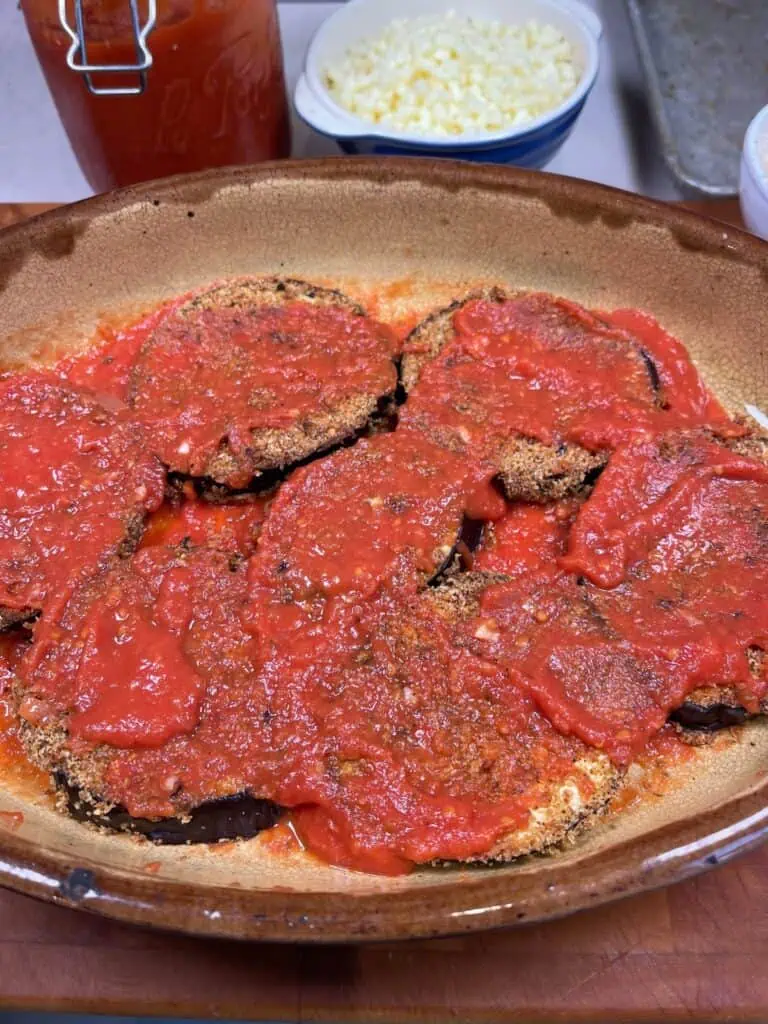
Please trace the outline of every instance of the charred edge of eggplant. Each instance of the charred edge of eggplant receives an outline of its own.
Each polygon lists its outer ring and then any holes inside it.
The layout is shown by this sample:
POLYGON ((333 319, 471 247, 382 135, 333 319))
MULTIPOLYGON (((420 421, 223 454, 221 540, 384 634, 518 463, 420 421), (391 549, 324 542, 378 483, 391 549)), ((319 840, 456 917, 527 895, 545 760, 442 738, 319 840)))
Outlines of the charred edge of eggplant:
POLYGON ((670 720, 684 729, 702 733, 712 733, 727 728, 744 724, 751 716, 747 710, 742 706, 718 702, 705 705, 690 701, 686 701, 670 715, 670 720))
POLYGON ((190 812, 188 820, 173 818, 153 820, 131 816, 123 807, 117 806, 106 812, 99 809, 98 805, 70 783, 64 773, 56 772, 54 778, 56 786, 65 796, 68 813, 77 821, 94 825, 111 831, 141 835, 155 844, 162 845, 209 844, 224 840, 249 839, 274 826, 284 813, 282 808, 268 800, 254 798, 246 794, 239 794, 203 803, 190 812))
MULTIPOLYGON (((576 488, 573 496, 585 496, 588 491, 593 488, 608 465, 608 459, 603 463, 587 470, 581 482, 576 488)), ((553 472, 543 478, 542 483, 557 482, 563 479, 567 474, 563 472, 553 472)), ((500 476, 493 478, 492 483, 502 497, 509 502, 500 476)), ((567 443, 561 442, 556 446, 556 451, 559 456, 567 454, 568 447, 567 443)))
POLYGON ((245 503, 257 496, 266 496, 281 483, 287 475, 287 470, 269 470, 254 478, 253 485, 246 488, 235 489, 219 483, 210 477, 198 477, 173 471, 167 473, 165 498, 168 502, 179 506, 185 502, 184 488, 185 484, 191 484, 198 499, 210 504, 230 504, 245 503))
POLYGON ((639 351, 644 363, 649 377, 652 390, 655 394, 658 405, 663 409, 668 408, 668 403, 665 398, 660 374, 657 366, 652 356, 644 348, 640 347, 639 351))
POLYGON ((484 520, 471 519, 465 515, 455 541, 445 558, 428 580, 428 586, 436 587, 443 583, 447 572, 458 565, 458 571, 465 571, 471 569, 471 562, 466 556, 474 553, 479 547, 482 541, 486 524, 484 520))
POLYGON ((464 543, 469 551, 473 553, 478 550, 483 540, 486 524, 485 520, 473 519, 465 516, 462 523, 459 535, 459 541, 464 543))
POLYGON ((374 434, 394 431, 398 425, 396 389, 378 398, 376 407, 364 425, 342 440, 320 449, 300 460, 294 461, 279 468, 263 470, 253 477, 247 487, 234 489, 207 476, 197 476, 166 469, 166 501, 182 503, 183 499, 182 488, 187 483, 192 483, 198 498, 213 504, 228 504, 257 496, 266 496, 277 489, 295 471, 312 463, 330 456, 343 449, 355 446, 358 441, 374 434))
POLYGON ((0 633, 5 633, 13 631, 19 631, 25 628, 30 629, 41 615, 40 609, 30 607, 22 609, 11 609, 4 606, 0 605, 0 633))
POLYGON ((399 422, 399 408, 402 402, 398 400, 398 395, 402 385, 398 382, 395 391, 383 396, 378 399, 376 408, 369 418, 368 424, 363 428, 362 432, 358 432, 349 443, 354 443, 359 436, 369 436, 381 433, 390 433, 395 431, 399 422))
POLYGON ((403 356, 402 354, 396 358, 395 363, 397 374, 397 383, 392 397, 392 401, 397 409, 406 403, 408 399, 408 394, 403 381, 403 356))
POLYGON ((587 489, 591 489, 595 486, 603 472, 607 468, 608 462, 588 470, 584 477, 582 485, 582 493, 587 489))

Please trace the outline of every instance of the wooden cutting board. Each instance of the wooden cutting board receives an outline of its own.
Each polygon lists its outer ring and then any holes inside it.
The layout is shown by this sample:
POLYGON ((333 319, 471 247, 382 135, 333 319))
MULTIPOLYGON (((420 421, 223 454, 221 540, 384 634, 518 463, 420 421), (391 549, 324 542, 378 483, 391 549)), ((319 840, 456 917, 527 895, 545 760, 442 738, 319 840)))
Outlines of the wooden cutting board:
POLYGON ((0 204, 0 229, 10 226, 54 208, 59 204, 44 204, 0 204))
MULTIPOLYGON (((410 944, 314 948, 242 944, 177 937, 118 924, 0 890, 0 1008, 138 1015, 167 1015, 280 1021, 453 1022, 521 1021, 601 1021, 607 1024, 736 1021, 768 1021, 768 846, 724 867, 663 891, 649 893, 560 921, 513 931, 410 944)), ((732 201, 687 204, 699 211, 739 225, 738 206, 732 201)), ((0 207, 0 227, 51 208, 45 205, 0 207)))

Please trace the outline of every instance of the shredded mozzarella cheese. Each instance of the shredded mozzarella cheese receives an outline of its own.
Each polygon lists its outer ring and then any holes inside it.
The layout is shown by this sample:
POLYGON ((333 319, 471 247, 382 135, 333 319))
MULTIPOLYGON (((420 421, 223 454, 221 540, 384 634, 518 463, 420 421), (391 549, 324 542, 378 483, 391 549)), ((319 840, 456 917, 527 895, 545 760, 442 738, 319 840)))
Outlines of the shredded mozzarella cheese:
POLYGON ((324 69, 325 84, 338 104, 361 119, 398 131, 449 138, 462 135, 500 132, 529 122, 562 103, 576 88, 581 74, 572 46, 555 27, 533 21, 518 25, 462 17, 451 11, 444 15, 395 20, 378 36, 357 41, 338 62, 324 69))

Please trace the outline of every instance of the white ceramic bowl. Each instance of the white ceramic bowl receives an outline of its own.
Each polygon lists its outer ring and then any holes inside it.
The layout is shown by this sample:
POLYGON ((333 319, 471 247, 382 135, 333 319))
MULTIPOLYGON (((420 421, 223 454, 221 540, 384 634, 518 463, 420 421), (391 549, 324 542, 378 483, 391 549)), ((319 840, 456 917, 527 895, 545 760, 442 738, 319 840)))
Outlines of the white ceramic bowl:
POLYGON ((768 241, 768 104, 758 112, 750 124, 745 137, 742 154, 740 173, 740 201, 743 218, 749 230, 768 241))
POLYGON ((508 163, 531 168, 543 167, 555 154, 571 132, 597 76, 599 65, 599 40, 603 29, 599 17, 580 0, 350 0, 323 23, 309 46, 303 71, 296 88, 294 99, 298 115, 318 132, 335 139, 345 152, 359 154, 438 156, 486 162, 508 163), (457 141, 386 130, 354 116, 335 102, 322 80, 325 67, 343 55, 352 44, 365 37, 378 34, 394 19, 446 13, 450 10, 477 18, 518 24, 532 19, 555 26, 572 44, 582 71, 577 88, 561 105, 525 125, 497 133, 477 133, 457 141))

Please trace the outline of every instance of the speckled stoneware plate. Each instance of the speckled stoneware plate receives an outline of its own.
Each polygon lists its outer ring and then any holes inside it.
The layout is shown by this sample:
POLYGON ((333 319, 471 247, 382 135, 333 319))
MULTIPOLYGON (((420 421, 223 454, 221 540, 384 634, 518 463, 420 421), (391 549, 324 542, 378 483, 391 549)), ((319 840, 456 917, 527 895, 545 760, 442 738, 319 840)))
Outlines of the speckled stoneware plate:
MULTIPOLYGON (((377 291, 384 316, 421 310, 476 282, 492 280, 559 293, 594 307, 645 307, 687 344, 708 382, 735 411, 747 404, 768 408, 768 361, 765 350, 768 309, 768 245, 723 225, 600 186, 543 174, 441 162, 336 159, 211 173, 138 187, 53 212, 0 234, 0 360, 39 358, 41 353, 70 350, 92 335, 99 319, 128 317, 171 295, 231 274, 282 272, 340 284, 361 297, 377 291)), ((156 848, 132 838, 99 834, 56 814, 49 797, 16 772, 0 779, 0 883, 33 895, 131 921, 211 935, 280 940, 333 941, 437 935, 545 919, 687 877, 758 843, 768 831, 768 723, 754 722, 677 766, 663 793, 608 819, 563 852, 493 869, 423 870, 392 880, 328 867, 295 852, 278 852, 262 839, 210 848, 156 848)))

